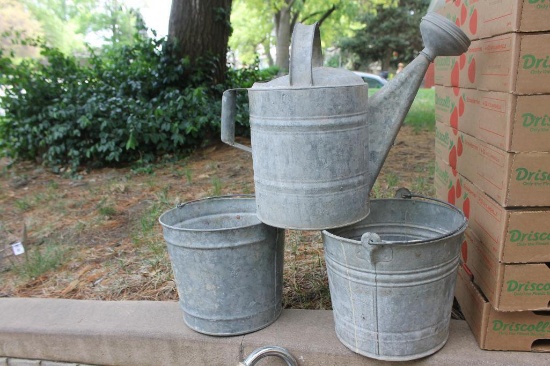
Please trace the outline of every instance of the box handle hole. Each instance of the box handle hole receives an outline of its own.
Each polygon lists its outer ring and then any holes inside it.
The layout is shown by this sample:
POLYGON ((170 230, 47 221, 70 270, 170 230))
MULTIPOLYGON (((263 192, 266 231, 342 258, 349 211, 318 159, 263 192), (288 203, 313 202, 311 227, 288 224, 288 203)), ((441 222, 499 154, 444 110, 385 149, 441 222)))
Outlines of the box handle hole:
POLYGON ((531 351, 542 352, 550 352, 550 339, 537 339, 532 343, 531 347, 531 351))

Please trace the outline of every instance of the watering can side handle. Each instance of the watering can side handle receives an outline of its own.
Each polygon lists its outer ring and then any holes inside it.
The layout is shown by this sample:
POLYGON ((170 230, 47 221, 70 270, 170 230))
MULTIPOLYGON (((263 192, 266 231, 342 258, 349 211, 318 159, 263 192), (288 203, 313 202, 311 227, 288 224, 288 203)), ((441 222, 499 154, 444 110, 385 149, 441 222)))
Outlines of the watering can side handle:
POLYGON ((236 104, 236 94, 238 90, 247 90, 245 89, 230 89, 225 91, 224 92, 222 98, 221 125, 221 140, 227 144, 251 153, 252 151, 250 147, 240 144, 235 142, 235 126, 236 104))

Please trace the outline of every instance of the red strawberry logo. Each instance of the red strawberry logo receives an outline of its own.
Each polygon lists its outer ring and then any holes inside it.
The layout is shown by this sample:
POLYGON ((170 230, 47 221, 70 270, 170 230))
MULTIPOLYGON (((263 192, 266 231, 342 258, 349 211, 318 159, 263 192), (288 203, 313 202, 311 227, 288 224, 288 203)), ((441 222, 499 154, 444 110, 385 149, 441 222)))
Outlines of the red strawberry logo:
POLYGON ((477 9, 474 8, 470 16, 469 27, 470 32, 474 35, 477 33, 477 29, 478 15, 477 9))
POLYGON ((467 242, 468 241, 464 240, 461 246, 461 256, 463 263, 465 263, 467 262, 468 254, 467 242))
POLYGON ((462 206, 462 210, 467 219, 469 219, 470 211, 470 198, 468 197, 466 197, 463 202, 462 206))
POLYGON ((459 86, 459 64, 458 62, 454 62, 454 64, 453 68, 451 72, 451 85, 454 86, 459 86))
POLYGON ((448 193, 447 201, 452 204, 454 205, 455 203, 456 197, 455 188, 452 184, 452 182, 451 181, 450 186, 448 193))
POLYGON ((452 146, 449 152, 449 164, 452 168, 456 169, 457 167, 457 148, 456 146, 452 146))
POLYGON ((476 65, 475 58, 472 57, 468 69, 468 78, 471 83, 473 83, 475 82, 476 70, 476 65))
POLYGON ((463 5, 462 3, 460 17, 461 21, 461 25, 465 24, 466 23, 467 15, 467 9, 464 3, 463 5))
POLYGON ((456 182, 456 187, 455 191, 456 197, 457 198, 461 197, 462 193, 462 189, 460 179, 457 179, 456 182))
POLYGON ((456 96, 458 96, 460 92, 460 88, 456 86, 454 86, 452 87, 453 93, 456 96))
POLYGON ((452 169, 451 168, 453 176, 456 177, 458 173, 458 171, 454 168, 451 167, 452 169))
POLYGON ((465 98, 461 97, 459 99, 458 109, 458 113, 459 117, 463 115, 464 113, 465 106, 464 99, 465 98))
POLYGON ((466 24, 466 20, 468 17, 468 10, 466 7, 466 5, 462 4, 462 6, 460 9, 460 25, 462 25, 466 24))
POLYGON ((466 55, 467 54, 463 53, 459 56, 459 67, 461 71, 464 67, 466 63, 466 55))
MULTIPOLYGON (((459 112, 457 107, 455 105, 454 107, 450 117, 450 124, 453 129, 457 129, 458 127, 458 122, 459 112)), ((453 132, 454 134, 454 131, 453 132)))
POLYGON ((460 156, 462 155, 463 149, 463 144, 462 139, 463 141, 463 137, 462 135, 458 138, 457 143, 457 155, 460 156))

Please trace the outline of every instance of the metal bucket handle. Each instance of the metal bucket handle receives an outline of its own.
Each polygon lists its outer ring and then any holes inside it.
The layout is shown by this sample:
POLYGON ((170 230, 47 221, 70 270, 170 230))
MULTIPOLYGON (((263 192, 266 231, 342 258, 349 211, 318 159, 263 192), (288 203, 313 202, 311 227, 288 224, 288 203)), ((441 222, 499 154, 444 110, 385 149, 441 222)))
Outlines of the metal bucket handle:
MULTIPOLYGON (((393 258, 393 254, 392 245, 387 244, 396 244, 381 239, 378 234, 371 232, 365 232, 361 237, 361 246, 365 249, 369 263, 390 262, 393 258)), ((454 230, 440 237, 442 239, 453 236, 467 225, 467 220, 462 212, 453 205, 444 201, 430 197, 411 193, 407 188, 399 188, 393 197, 400 199, 410 199, 414 198, 433 201, 446 206, 464 217, 463 225, 461 225, 454 230)), ((412 240, 407 242, 408 244, 423 241, 421 240, 412 240)))
POLYGON ((302 87, 313 86, 313 67, 319 67, 323 65, 323 59, 321 47, 319 24, 317 22, 311 25, 306 25, 299 23, 295 25, 291 42, 292 46, 290 60, 289 81, 291 86, 298 86, 302 87))
POLYGON ((289 351, 282 347, 276 346, 265 346, 267 347, 262 347, 255 350, 243 361, 239 362, 238 366, 253 366, 257 364, 259 360, 265 357, 270 356, 275 356, 280 358, 285 361, 287 366, 299 366, 296 360, 294 357, 289 351))
POLYGON ((199 199, 183 202, 185 203, 178 203, 175 207, 179 209, 189 204, 208 200, 224 198, 232 198, 230 199, 242 197, 243 198, 253 198, 256 196, 252 194, 230 194, 232 195, 211 196, 199 199))
POLYGON ((464 226, 467 225, 468 220, 464 215, 462 211, 455 206, 449 203, 439 199, 422 195, 412 193, 411 191, 406 188, 399 188, 396 192, 394 196, 395 198, 410 199, 414 198, 432 201, 436 202, 445 206, 456 212, 460 215, 464 217, 463 225, 460 226, 453 231, 450 232, 445 235, 441 236, 442 239, 453 236, 458 232, 461 231, 464 226))

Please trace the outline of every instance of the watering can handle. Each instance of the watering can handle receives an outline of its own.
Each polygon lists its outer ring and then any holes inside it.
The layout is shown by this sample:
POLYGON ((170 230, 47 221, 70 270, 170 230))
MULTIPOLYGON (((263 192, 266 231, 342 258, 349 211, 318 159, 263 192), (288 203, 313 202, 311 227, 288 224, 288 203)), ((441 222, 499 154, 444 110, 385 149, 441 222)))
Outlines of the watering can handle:
POLYGON ((305 25, 297 22, 293 30, 292 41, 292 48, 290 58, 290 64, 289 77, 291 86, 313 86, 313 67, 319 67, 323 65, 323 58, 321 49, 320 32, 318 22, 311 25, 305 25))
POLYGON ((252 151, 250 147, 240 144, 235 142, 235 126, 236 104, 236 92, 239 90, 247 90, 245 89, 230 89, 225 91, 224 92, 222 98, 221 125, 221 140, 227 144, 251 153, 252 151))

